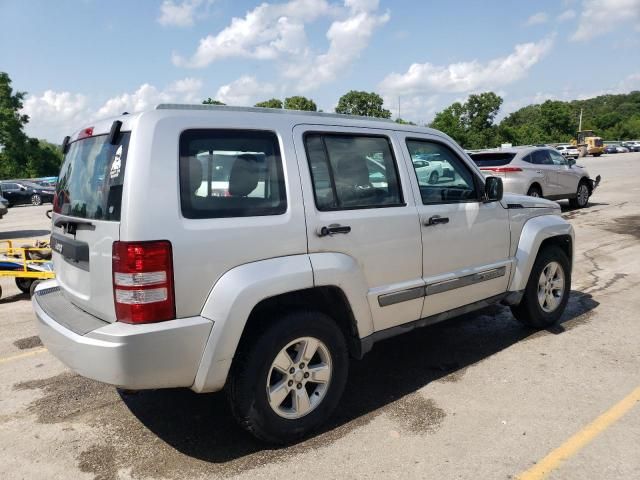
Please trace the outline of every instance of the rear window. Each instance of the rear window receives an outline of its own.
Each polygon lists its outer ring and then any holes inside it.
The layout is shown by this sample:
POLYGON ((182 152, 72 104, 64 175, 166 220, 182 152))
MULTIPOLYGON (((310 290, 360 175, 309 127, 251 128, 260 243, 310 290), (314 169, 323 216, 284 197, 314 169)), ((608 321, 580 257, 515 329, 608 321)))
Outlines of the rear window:
POLYGON ((470 155, 472 159, 478 167, 492 167, 503 166, 508 164, 512 161, 515 156, 515 153, 507 153, 494 152, 490 153, 475 153, 470 155))
POLYGON ((184 131, 180 136, 180 179, 181 209, 184 217, 194 219, 275 215, 285 213, 287 205, 282 161, 277 137, 273 132, 263 131, 255 131, 201 129, 184 131))
POLYGON ((70 144, 69 149, 64 158, 56 188, 56 196, 54 200, 54 212, 75 217, 100 220, 120 221, 122 190, 130 136, 130 132, 122 132, 115 145, 108 142, 108 135, 100 135, 79 140, 70 144))

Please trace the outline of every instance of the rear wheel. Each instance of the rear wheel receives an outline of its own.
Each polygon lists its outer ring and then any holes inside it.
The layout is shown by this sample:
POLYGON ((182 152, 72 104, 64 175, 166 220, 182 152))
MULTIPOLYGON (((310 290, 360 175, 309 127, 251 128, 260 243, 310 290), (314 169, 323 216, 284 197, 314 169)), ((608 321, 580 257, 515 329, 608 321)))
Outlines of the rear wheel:
POLYGON ((539 187, 536 185, 532 185, 529 189, 527 193, 528 196, 535 197, 542 197, 542 193, 540 187, 539 187))
POLYGON ((42 205, 42 200, 41 196, 37 194, 33 194, 31 197, 31 204, 37 206, 42 205))
POLYGON ((345 339, 340 329, 330 317, 318 312, 296 312, 285 315, 274 322, 263 332, 246 342, 236 355, 228 387, 228 393, 234 415, 240 424, 259 439, 272 443, 282 444, 294 442, 308 434, 324 423, 337 406, 345 386, 348 370, 348 354, 345 339))
POLYGON ((511 307, 512 312, 516 319, 526 325, 536 328, 546 328, 556 323, 560 318, 566 307, 571 286, 571 274, 569 261, 564 251, 554 245, 546 248, 539 253, 531 272, 522 300, 519 305, 511 307))
POLYGON ((576 193, 576 197, 569 200, 570 206, 574 208, 583 208, 587 206, 589 200, 590 194, 588 185, 583 181, 581 181, 578 186, 577 192, 576 193))
POLYGON ((23 293, 28 294, 30 293, 30 289, 33 282, 33 280, 28 278, 22 278, 16 277, 15 280, 16 285, 23 293))

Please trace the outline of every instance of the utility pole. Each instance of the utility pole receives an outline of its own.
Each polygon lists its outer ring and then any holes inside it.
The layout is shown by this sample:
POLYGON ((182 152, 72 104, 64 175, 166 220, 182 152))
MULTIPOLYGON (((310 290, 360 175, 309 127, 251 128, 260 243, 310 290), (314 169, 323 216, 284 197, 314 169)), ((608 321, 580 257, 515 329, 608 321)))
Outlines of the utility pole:
POLYGON ((401 118, 401 98, 402 97, 398 96, 398 118, 401 118))
POLYGON ((578 131, 582 131, 582 123, 583 111, 582 107, 580 111, 579 122, 579 127, 578 131))

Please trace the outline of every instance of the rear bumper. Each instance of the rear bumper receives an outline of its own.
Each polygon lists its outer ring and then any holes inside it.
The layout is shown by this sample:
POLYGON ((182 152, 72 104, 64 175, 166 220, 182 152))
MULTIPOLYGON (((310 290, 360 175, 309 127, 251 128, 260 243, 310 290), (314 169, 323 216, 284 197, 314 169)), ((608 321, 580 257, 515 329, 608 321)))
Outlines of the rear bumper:
POLYGON ((167 388, 174 387, 192 387, 204 348, 213 325, 212 321, 199 317, 186 318, 151 324, 137 325, 104 322, 76 307, 64 297, 55 280, 40 284, 32 300, 40 337, 47 349, 57 358, 80 375, 109 384, 131 389, 167 388))

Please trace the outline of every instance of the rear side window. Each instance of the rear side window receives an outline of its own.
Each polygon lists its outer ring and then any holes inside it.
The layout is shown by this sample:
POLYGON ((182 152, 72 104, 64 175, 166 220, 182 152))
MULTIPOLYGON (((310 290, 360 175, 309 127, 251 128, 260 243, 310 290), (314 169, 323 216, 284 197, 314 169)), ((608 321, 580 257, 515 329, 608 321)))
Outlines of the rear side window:
POLYGON ((534 150, 530 155, 531 163, 538 165, 553 165, 553 161, 551 159, 547 150, 534 150))
POLYGON ((206 129, 184 131, 180 137, 180 188, 182 213, 184 217, 195 219, 276 215, 284 213, 287 207, 285 186, 281 155, 277 138, 274 132, 206 129))
POLYGON ((492 167, 503 166, 508 164, 512 161, 515 156, 515 153, 502 153, 497 152, 493 153, 478 153, 470 155, 472 159, 478 167, 492 167))
POLYGON ((305 136, 305 145, 310 167, 317 209, 321 211, 395 206, 404 205, 395 162, 388 137, 341 134, 330 134, 312 133, 305 136))
POLYGON ((101 135, 85 138, 71 143, 68 151, 64 158, 56 188, 56 195, 54 201, 54 211, 65 215, 82 218, 113 221, 120 221, 122 190, 130 136, 130 132, 122 132, 114 145, 108 141, 108 135, 101 135))

